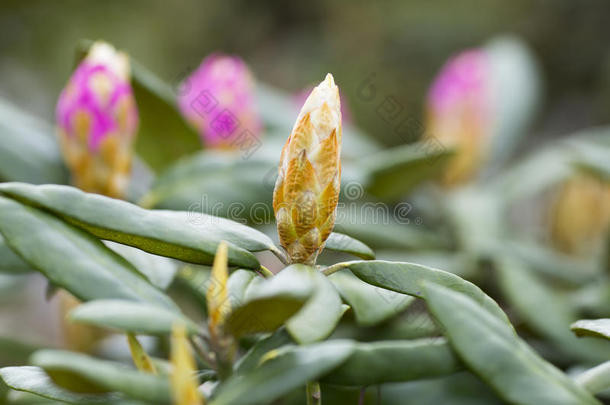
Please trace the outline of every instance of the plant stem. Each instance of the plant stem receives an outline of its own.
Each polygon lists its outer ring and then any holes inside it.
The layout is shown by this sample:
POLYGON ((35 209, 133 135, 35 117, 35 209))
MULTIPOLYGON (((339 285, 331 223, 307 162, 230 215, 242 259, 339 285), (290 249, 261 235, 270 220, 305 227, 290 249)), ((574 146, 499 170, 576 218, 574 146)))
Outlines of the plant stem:
POLYGON ((322 401, 321 400, 321 395, 320 386, 318 382, 309 382, 311 383, 307 383, 306 389, 307 401, 307 405, 321 405, 322 401))
POLYGON ((343 262, 341 263, 337 263, 326 268, 322 270, 322 273, 326 275, 327 276, 345 268, 350 267, 348 266, 354 262, 343 262))

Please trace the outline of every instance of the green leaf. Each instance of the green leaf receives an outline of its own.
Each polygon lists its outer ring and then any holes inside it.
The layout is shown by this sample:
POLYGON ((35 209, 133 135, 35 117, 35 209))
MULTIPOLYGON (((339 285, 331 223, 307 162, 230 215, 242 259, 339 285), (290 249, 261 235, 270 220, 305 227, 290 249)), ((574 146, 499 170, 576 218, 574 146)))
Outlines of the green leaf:
POLYGON ((16 254, 6 243, 6 242, 0 234, 0 273, 9 273, 14 274, 25 273, 31 271, 31 267, 16 254))
POLYGON ((235 365, 235 372, 238 374, 242 374, 250 372, 258 366, 262 357, 268 352, 278 348, 281 346, 294 343, 290 336, 287 332, 285 328, 280 328, 276 332, 261 339, 241 357, 235 365))
POLYGON ((495 247, 496 255, 501 256, 504 254, 514 257, 522 261, 534 270, 538 271, 546 276, 551 277, 572 284, 582 284, 593 281, 599 274, 596 264, 591 260, 573 257, 544 247, 532 241, 499 240, 495 247))
POLYGON ((335 232, 333 232, 326 241, 324 247, 325 249, 340 252, 348 253, 365 260, 375 259, 375 254, 372 249, 362 242, 347 235, 335 232))
POLYGON ((244 405, 267 404, 300 386, 304 386, 307 382, 315 380, 346 360, 353 350, 354 345, 351 341, 341 340, 330 341, 301 347, 296 346, 286 347, 270 352, 265 356, 262 364, 253 370, 241 375, 236 375, 220 386, 215 393, 215 397, 210 405, 231 405, 235 404, 244 405))
POLYGON ((593 394, 599 393, 610 388, 610 361, 607 361, 582 373, 575 377, 575 381, 593 394))
POLYGON ((399 314, 413 302, 415 298, 381 288, 365 283, 347 271, 331 274, 329 278, 344 300, 351 306, 358 324, 364 326, 372 326, 385 321, 399 314))
POLYGON ((258 154, 245 160, 235 151, 204 151, 184 158, 166 170, 157 178, 148 194, 142 200, 142 206, 176 210, 187 210, 235 219, 247 219, 260 224, 270 223, 274 218, 271 203, 275 177, 277 173, 277 158, 272 161, 259 158, 258 154))
POLYGON ((287 325, 287 329, 290 334, 298 343, 305 344, 323 340, 331 334, 339 321, 344 311, 341 305, 341 300, 338 293, 331 282, 324 275, 314 268, 305 265, 295 264, 284 269, 280 272, 291 276, 308 279, 313 286, 314 293, 301 310, 288 320, 287 325))
POLYGON ((570 328, 576 335, 580 337, 587 336, 599 337, 607 339, 610 339, 610 319, 596 319, 594 320, 580 320, 572 324, 570 328))
MULTIPOLYGON (((589 143, 583 143, 575 145, 574 152, 576 156, 573 163, 578 167, 598 177, 603 181, 610 182, 610 162, 608 159, 610 152, 610 143, 604 144, 601 142, 593 142, 589 143)), ((610 139, 610 133, 606 133, 606 140, 610 139)))
POLYGON ((117 298, 145 302, 175 310, 176 306, 167 296, 148 282, 146 278, 121 257, 109 249, 93 236, 46 213, 0 196, 0 231, 10 247, 34 268, 44 274, 53 284, 65 288, 78 298, 84 301, 107 298, 117 298))
POLYGON ((55 183, 64 184, 68 182, 68 176, 55 135, 55 129, 47 123, 26 113, 7 101, 0 98, 0 155, 0 179, 11 181, 21 181, 33 183, 55 183))
POLYGON ((167 166, 177 159, 194 151, 201 149, 201 142, 196 131, 189 126, 178 110, 175 93, 171 87, 160 79, 153 73, 135 60, 131 59, 134 95, 137 103, 140 121, 140 127, 135 147, 137 152, 150 165, 155 169, 161 169, 167 166))
POLYGON ((167 335, 171 333, 172 326, 178 323, 185 325, 189 333, 193 334, 200 333, 201 329, 187 318, 175 312, 137 302, 121 300, 96 300, 82 304, 70 312, 69 319, 74 322, 139 334, 158 335, 167 335))
POLYGON ((365 386, 391 382, 400 382, 437 377, 459 371, 462 366, 445 340, 441 338, 426 339, 403 341, 383 341, 371 343, 357 343, 353 352, 343 364, 335 369, 322 379, 322 382, 339 385, 354 386, 365 386))
POLYGON ((505 314, 495 301, 488 296, 475 285, 451 273, 436 269, 411 263, 391 262, 377 260, 373 261, 356 261, 337 264, 337 268, 349 268, 354 275, 366 282, 375 286, 420 298, 425 298, 422 287, 424 282, 433 282, 463 293, 468 295, 499 319, 508 324, 508 319, 505 314))
POLYGON ((58 350, 42 350, 32 354, 31 363, 45 370, 55 384, 75 392, 86 393, 98 393, 121 392, 130 397, 156 403, 170 403, 169 380, 151 374, 143 373, 119 363, 97 359, 83 354, 58 350))
POLYGON ((452 346, 468 367, 494 388, 505 401, 516 404, 600 404, 590 394, 577 385, 558 369, 538 356, 526 343, 517 336, 513 328, 493 315, 478 303, 466 295, 432 283, 425 283, 425 294, 429 308, 433 315, 443 327, 452 346))
POLYGON ((404 223, 407 218, 401 218, 402 223, 393 219, 390 211, 381 221, 377 212, 372 215, 363 215, 363 213, 370 213, 371 205, 350 203, 343 207, 337 207, 337 222, 334 229, 338 232, 348 235, 361 241, 376 250, 381 249, 416 249, 420 250, 425 249, 444 248, 448 243, 442 236, 421 227, 408 226, 404 223))
POLYGON ((610 346, 602 342, 588 341, 579 341, 569 330, 570 325, 577 319, 576 311, 565 298, 557 293, 540 280, 520 262, 508 259, 497 260, 499 275, 499 285, 507 300, 514 308, 516 313, 533 329, 559 347, 564 354, 578 360, 597 361, 601 358, 610 358, 610 346))
MULTIPOLYGON (((231 304, 231 308, 234 308, 243 304, 246 299, 246 292, 251 283, 257 280, 257 274, 249 270, 238 269, 230 274, 227 282, 228 296, 231 304)), ((208 279, 204 288, 205 288, 206 292, 210 282, 213 282, 208 279)))
POLYGON ((367 174, 367 179, 365 183, 367 191, 380 198, 386 200, 397 201, 422 182, 434 178, 444 167, 453 151, 438 143, 430 141, 402 146, 380 152, 366 159, 364 168, 367 174))
POLYGON ((5 367, 0 369, 0 376, 9 387, 15 390, 35 394, 41 397, 72 404, 109 403, 111 399, 116 399, 116 395, 100 394, 79 394, 65 389, 56 385, 46 373, 40 367, 26 366, 21 367, 5 367))
POLYGON ((229 264, 249 268, 258 268, 259 264, 255 256, 244 249, 233 245, 240 244, 252 248, 266 249, 258 232, 240 224, 224 219, 187 212, 155 211, 147 210, 126 202, 95 194, 85 193, 73 187, 52 185, 35 186, 21 183, 0 183, 0 192, 6 195, 37 207, 43 208, 102 239, 113 241, 138 248, 147 252, 199 264, 211 264, 218 245, 222 239, 229 242, 229 264))
POLYGON ((541 148, 512 167, 500 176, 492 186, 493 192, 504 196, 510 200, 520 200, 552 188, 574 173, 574 163, 583 162, 582 150, 608 147, 603 140, 608 138, 610 127, 600 127, 582 130, 559 142, 555 141, 548 145, 541 148))
POLYGON ((235 336, 239 337, 246 334, 266 332, 273 332, 281 326, 301 309, 312 293, 313 283, 309 276, 300 272, 283 270, 279 274, 268 280, 262 280, 257 283, 250 283, 243 301, 238 303, 232 310, 226 321, 227 330, 235 336))
POLYGON ((493 94, 497 95, 494 99, 494 107, 489 164, 497 168, 501 167, 515 150, 523 138, 528 132, 528 128, 532 123, 541 100, 541 86, 539 69, 533 53, 523 41, 514 36, 503 36, 490 41, 484 48, 489 66, 489 77, 493 94))
POLYGON ((105 241, 105 245, 117 253, 124 258, 149 279, 152 284, 165 291, 172 282, 177 271, 177 263, 168 258, 148 253, 139 249, 109 241, 105 241))

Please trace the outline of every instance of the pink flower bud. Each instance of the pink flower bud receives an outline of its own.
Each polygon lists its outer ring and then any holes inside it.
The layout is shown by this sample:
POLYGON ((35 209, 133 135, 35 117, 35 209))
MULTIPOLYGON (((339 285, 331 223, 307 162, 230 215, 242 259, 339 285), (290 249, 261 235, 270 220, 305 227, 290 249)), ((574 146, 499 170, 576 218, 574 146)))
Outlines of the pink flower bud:
POLYGON ((450 59, 439 73, 429 92, 427 102, 427 113, 428 127, 426 133, 426 137, 432 137, 445 146, 455 149, 455 155, 449 163, 444 174, 443 182, 450 185, 462 183, 473 177, 487 156, 490 143, 491 127, 490 98, 490 84, 488 56, 482 50, 467 50, 450 59))
POLYGON ((66 162, 71 171, 75 185, 86 191, 99 193, 115 197, 123 197, 128 183, 132 153, 132 147, 138 126, 138 114, 132 89, 129 82, 129 63, 126 55, 118 52, 109 44, 97 41, 76 69, 59 97, 56 112, 58 132, 66 162))
POLYGON ((187 78, 181 84, 178 99, 178 103, 183 115, 199 132, 203 142, 208 146, 215 147, 236 147, 237 140, 241 137, 259 137, 261 130, 261 122, 255 105, 254 84, 253 76, 245 63, 239 57, 217 54, 212 54, 203 60, 200 66, 187 78))

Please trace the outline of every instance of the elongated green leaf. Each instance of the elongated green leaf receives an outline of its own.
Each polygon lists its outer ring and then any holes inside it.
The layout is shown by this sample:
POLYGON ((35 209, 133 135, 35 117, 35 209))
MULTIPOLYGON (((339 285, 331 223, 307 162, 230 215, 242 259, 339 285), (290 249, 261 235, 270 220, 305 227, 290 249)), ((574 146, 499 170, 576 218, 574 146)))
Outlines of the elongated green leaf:
POLYGON ((97 359, 83 354, 58 350, 42 350, 35 353, 31 359, 32 364, 45 370, 54 383, 75 392, 86 393, 97 393, 120 392, 130 397, 156 403, 170 403, 169 383, 167 379, 149 374, 143 373, 119 363, 97 359))
POLYGON ((247 268, 259 268, 258 260, 249 252, 234 245, 241 244, 253 248, 265 249, 267 245, 262 245, 259 233, 243 225, 227 220, 195 213, 146 210, 129 203, 94 194, 85 193, 72 187, 51 185, 36 186, 20 183, 0 183, 0 192, 6 195, 34 206, 43 208, 100 238, 110 240, 135 247, 151 253, 200 264, 211 264, 219 242, 225 240, 232 244, 229 248, 229 263, 247 268))
POLYGON ((0 234, 0 273, 24 273, 30 271, 31 267, 16 254, 6 243, 3 237, 0 234))
POLYGON ((244 405, 267 404, 296 388, 316 379, 326 373, 346 360, 353 350, 353 342, 344 340, 333 340, 331 341, 300 347, 286 347, 269 353, 265 356, 261 365, 253 370, 242 375, 233 377, 219 387, 211 404, 216 405, 244 405))
POLYGON ((338 293, 330 281, 322 274, 317 270, 311 267, 303 265, 295 264, 285 269, 280 272, 292 276, 293 272, 296 277, 308 279, 313 286, 314 293, 301 310, 288 320, 287 325, 287 329, 291 336, 299 343, 303 344, 315 342, 324 339, 330 335, 339 321, 344 311, 341 305, 341 300, 338 293))
POLYGON ((346 361, 323 378, 322 382, 340 385, 355 386, 364 386, 392 382, 400 382, 441 376, 459 371, 462 367, 452 350, 443 338, 433 338, 408 341, 385 341, 370 343, 357 343, 353 352, 346 361))
POLYGON ((136 61, 131 60, 134 93, 138 107, 140 122, 139 134, 136 141, 136 150, 154 169, 162 169, 177 159, 201 148, 201 143, 196 131, 191 128, 182 117, 177 107, 176 100, 176 94, 170 86, 145 67, 136 61))
POLYGON ((425 298, 422 287, 424 282, 433 282, 466 294, 478 302, 491 313, 503 321, 509 323, 508 319, 498 304, 484 293, 475 285, 451 273, 440 270, 411 263, 391 262, 377 260, 373 261, 360 261, 346 262, 336 266, 340 267, 349 268, 357 277, 372 285, 420 298, 425 298))
POLYGON ((466 295, 432 283, 425 283, 425 294, 430 311, 444 328, 450 343, 465 363, 500 394, 507 402, 517 404, 599 404, 599 402, 551 364, 542 359, 523 341, 519 338, 511 327, 494 316, 475 301, 466 295))
POLYGON ((505 405, 506 403, 500 400, 494 392, 477 377, 469 372, 460 372, 443 377, 424 380, 419 380, 401 384, 387 384, 382 387, 382 396, 384 403, 406 405, 505 405))
POLYGON ((26 113, 7 101, 0 99, 0 155, 0 179, 11 181, 21 181, 33 183, 52 183, 65 184, 68 180, 68 173, 64 166, 60 151, 55 136, 55 130, 51 125, 26 113))
POLYGON ((94 300, 79 306, 70 312, 69 317, 70 321, 101 327, 110 328, 126 332, 130 332, 138 334, 164 335, 171 334, 172 326, 178 323, 185 325, 188 332, 194 334, 200 332, 200 328, 187 318, 175 312, 132 301, 118 300, 94 300))
POLYGON ((532 268, 547 276, 566 282, 573 284, 581 284, 592 281, 599 273, 596 264, 590 260, 578 259, 543 247, 538 245, 532 241, 521 241, 499 240, 494 249, 498 256, 504 254, 509 255, 519 259, 532 268))
POLYGON ((120 255, 132 264, 137 269, 148 278, 151 283, 163 290, 167 289, 172 282, 177 271, 177 263, 168 258, 145 252, 139 249, 109 241, 104 242, 111 249, 120 255))
POLYGON ((277 158, 270 160, 261 159, 258 154, 246 160, 237 152, 205 151, 184 158, 164 172, 158 177, 148 194, 142 199, 142 206, 176 210, 196 210, 203 213, 226 217, 236 220, 247 219, 259 224, 270 223, 274 218, 271 204, 272 194, 277 167, 277 158))
POLYGON ((249 270, 238 269, 231 274, 227 282, 228 296, 231 304, 231 308, 234 308, 244 304, 246 300, 246 292, 250 284, 258 278, 255 273, 249 270))
POLYGON ((236 337, 251 333, 273 332, 299 311, 310 297, 314 284, 310 277, 300 272, 284 270, 272 278, 255 284, 250 282, 244 301, 233 308, 226 322, 227 330, 236 337))
POLYGON ((580 320, 572 324, 570 328, 578 337, 586 336, 600 337, 603 338, 610 339, 610 319, 596 319, 594 320, 580 320))
POLYGON ((578 153, 581 150, 604 146, 603 140, 607 139, 610 128, 606 127, 601 127, 582 130, 559 142, 554 142, 541 148, 512 167, 500 176, 492 187, 494 192, 504 195, 510 200, 520 200, 553 187, 559 183, 574 172, 574 162, 582 162, 583 155, 578 153))
POLYGON ((452 150, 437 142, 432 141, 402 146, 380 152, 367 159, 365 168, 369 179, 365 182, 367 191, 385 200, 397 200, 422 182, 433 178, 443 169, 448 159, 452 154, 452 150))
POLYGON ((540 73, 533 53, 523 41, 514 36, 503 36, 491 40, 484 48, 489 68, 490 86, 495 97, 491 140, 489 165, 498 168, 509 158, 528 131, 537 111, 537 107, 541 99, 540 73))
POLYGON ((607 361, 576 376, 575 381, 580 385, 587 389, 591 393, 595 394, 610 388, 610 361, 607 361))
MULTIPOLYGON (((610 162, 608 158, 610 154, 610 143, 603 145, 601 141, 594 144, 592 143, 589 144, 585 143, 577 145, 574 151, 576 155, 575 162, 576 166, 594 175, 607 182, 610 181, 610 162)), ((606 139, 610 139, 610 131, 606 135, 606 139)))
POLYGON ((99 394, 81 394, 73 392, 58 386, 54 383, 44 370, 38 367, 27 366, 21 367, 7 367, 0 369, 0 376, 9 387, 15 390, 32 393, 44 398, 72 404, 108 403, 113 399, 117 399, 117 395, 99 394))
POLYGON ((577 359, 594 362, 602 358, 610 358, 610 345, 600 342, 585 340, 578 340, 569 330, 571 324, 577 319, 577 315, 566 299, 547 286, 518 261, 504 259, 498 262, 497 268, 500 275, 499 284, 509 303, 513 306, 520 318, 524 320, 530 327, 560 348, 563 353, 577 359))
POLYGON ((339 233, 333 232, 326 241, 324 248, 330 250, 340 252, 348 253, 365 260, 374 259, 375 257, 373 250, 362 242, 347 235, 339 233))
POLYGON ((258 366, 262 357, 268 352, 277 349, 281 346, 294 343, 290 336, 287 332, 285 328, 281 328, 272 334, 259 340, 250 350, 239 359, 235 366, 236 373, 241 374, 250 372, 258 366))
POLYGON ((354 313, 357 323, 364 326, 372 326, 380 323, 400 313, 409 305, 414 301, 415 298, 371 285, 359 279, 348 271, 332 274, 329 278, 342 297, 351 307, 354 313))
POLYGON ((176 306, 167 296, 148 282, 145 277, 126 261, 103 245, 100 241, 89 234, 46 213, 0 196, 0 230, 10 247, 29 263, 33 267, 42 273, 53 283, 66 289, 78 298, 84 301, 107 298, 117 298, 145 302, 175 310, 176 306))
POLYGON ((403 217, 398 222, 391 217, 392 212, 388 212, 386 206, 382 207, 385 213, 380 216, 379 211, 370 211, 380 208, 376 205, 350 203, 343 207, 337 207, 337 222, 335 226, 336 231, 350 236, 359 240, 376 250, 381 249, 435 249, 447 246, 447 241, 442 236, 420 227, 406 226, 407 218, 403 217))

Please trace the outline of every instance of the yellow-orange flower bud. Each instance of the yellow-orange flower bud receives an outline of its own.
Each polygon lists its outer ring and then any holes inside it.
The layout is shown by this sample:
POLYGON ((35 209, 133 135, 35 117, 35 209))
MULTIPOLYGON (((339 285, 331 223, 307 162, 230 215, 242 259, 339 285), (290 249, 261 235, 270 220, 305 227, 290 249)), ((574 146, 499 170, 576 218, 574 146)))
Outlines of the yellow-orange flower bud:
POLYGON ((323 82, 314 89, 303 105, 291 134, 282 150, 279 167, 279 173, 273 196, 273 205, 276 218, 280 242, 289 255, 291 262, 313 264, 331 232, 334 225, 340 188, 341 166, 340 155, 342 130, 339 92, 332 75, 328 74, 323 82))
POLYGON ((566 180, 562 186, 552 211, 551 235, 553 243, 559 250, 572 254, 590 254, 599 247, 605 233, 610 227, 610 184, 587 174, 578 174, 566 180))

